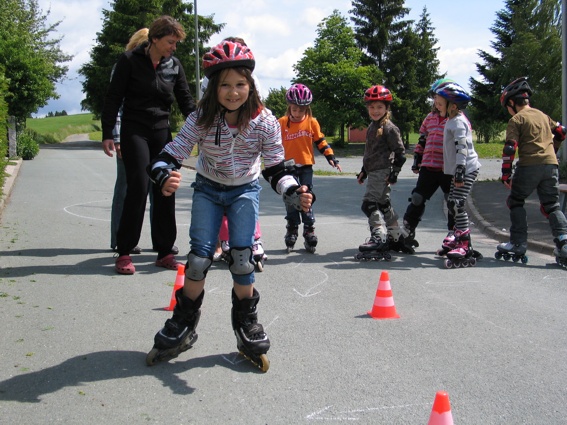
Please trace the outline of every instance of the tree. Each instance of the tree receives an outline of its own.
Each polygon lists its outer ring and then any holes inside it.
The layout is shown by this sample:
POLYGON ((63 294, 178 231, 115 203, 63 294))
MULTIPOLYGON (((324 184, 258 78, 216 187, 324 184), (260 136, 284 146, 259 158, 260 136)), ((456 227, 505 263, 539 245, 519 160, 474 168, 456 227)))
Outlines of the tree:
MULTIPOLYGON (((174 16, 184 26, 187 36, 186 42, 180 43, 175 54, 180 60, 184 67, 188 82, 194 94, 196 85, 195 76, 195 66, 194 37, 195 31, 193 9, 192 3, 184 3, 180 0, 150 0, 144 1, 122 0, 115 0, 111 5, 113 10, 103 10, 103 18, 102 29, 97 35, 96 43, 91 52, 89 61, 80 68, 79 73, 85 78, 82 84, 86 97, 81 103, 82 109, 92 112, 96 117, 100 117, 103 108, 104 98, 109 82, 112 68, 132 34, 143 27, 148 27, 154 19, 164 14, 174 16)), ((205 52, 204 43, 208 42, 211 36, 221 30, 224 24, 214 24, 212 16, 208 17, 198 16, 199 32, 199 59, 205 52)))
POLYGON ((67 73, 69 67, 62 65, 71 60, 72 56, 64 54, 58 46, 62 38, 52 38, 52 33, 55 32, 60 22, 50 25, 46 23, 50 11, 44 14, 38 6, 37 0, 5 0, 0 10, 0 20, 3 24, 0 28, 0 63, 5 65, 5 77, 8 83, 8 87, 5 99, 8 104, 8 114, 16 117, 17 123, 21 126, 25 125, 25 119, 41 107, 46 105, 49 99, 58 98, 55 86, 67 73))
POLYGON ((557 119, 561 116, 561 27, 560 2, 556 0, 506 0, 504 9, 497 12, 497 18, 491 29, 496 39, 490 44, 496 53, 492 54, 485 51, 478 51, 482 62, 475 65, 482 78, 478 80, 471 77, 470 81, 474 100, 471 115, 473 126, 483 141, 494 139, 505 127, 505 122, 510 118, 499 102, 500 93, 508 83, 517 77, 526 76, 534 92, 530 103, 557 119))
POLYGON ((358 45, 361 49, 365 50, 368 57, 372 59, 379 69, 385 71, 384 67, 386 59, 391 49, 392 44, 397 42, 399 34, 408 27, 408 21, 399 20, 409 13, 409 9, 404 7, 404 0, 353 0, 352 3, 353 8, 349 11, 352 15, 351 20, 355 26, 355 38, 358 45))
POLYGON ((314 94, 313 109, 324 131, 332 135, 337 127, 341 130, 339 143, 345 142, 344 131, 344 126, 362 126, 367 120, 367 116, 362 100, 364 91, 374 83, 381 80, 383 76, 375 66, 363 66, 363 53, 356 45, 353 31, 348 25, 346 20, 336 9, 333 14, 323 20, 317 27, 317 36, 313 47, 308 48, 294 68, 296 76, 292 82, 306 84, 314 94))
POLYGON ((287 108, 287 102, 285 97, 287 90, 285 87, 280 87, 280 89, 270 89, 268 95, 264 101, 266 107, 271 110, 272 114, 277 117, 281 117, 285 115, 287 108))
POLYGON ((404 0, 355 0, 351 11, 354 15, 352 19, 355 25, 357 43, 366 53, 369 59, 378 66, 385 76, 383 83, 397 96, 393 104, 393 118, 401 132, 404 142, 408 147, 410 133, 417 130, 429 107, 427 100, 428 89, 438 76, 439 63, 437 56, 436 40, 427 10, 424 6, 419 22, 413 27, 413 21, 403 19, 410 9, 404 7, 404 0))
POLYGON ((431 109, 428 100, 428 92, 431 85, 438 77, 439 61, 436 56, 439 48, 435 47, 437 41, 433 34, 433 30, 427 9, 424 7, 420 19, 414 27, 410 26, 403 30, 399 35, 399 42, 392 47, 385 61, 386 70, 386 86, 397 94, 400 101, 394 104, 394 120, 399 128, 406 147, 409 147, 409 137, 411 132, 418 131, 423 119, 431 109))

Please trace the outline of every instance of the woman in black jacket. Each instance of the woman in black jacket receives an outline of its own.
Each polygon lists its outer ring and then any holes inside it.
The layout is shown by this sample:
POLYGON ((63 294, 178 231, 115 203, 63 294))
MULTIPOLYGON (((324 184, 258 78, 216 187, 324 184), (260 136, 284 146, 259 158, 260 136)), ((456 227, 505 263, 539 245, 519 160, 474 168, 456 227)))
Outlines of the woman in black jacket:
MULTIPOLYGON (((162 16, 154 21, 150 27, 147 42, 129 52, 122 53, 117 62, 106 97, 101 119, 103 135, 103 150, 110 157, 115 149, 112 132, 120 106, 123 105, 121 121, 121 151, 126 171, 127 191, 117 236, 118 257, 115 264, 116 271, 121 274, 133 274, 135 269, 129 253, 138 243, 143 225, 149 180, 146 167, 172 138, 169 123, 171 107, 175 99, 185 117, 195 110, 195 103, 190 93, 183 67, 178 59, 173 57, 177 44, 185 38, 185 32, 179 22, 168 16, 162 16)), ((152 185, 154 200, 151 233, 158 252, 156 266, 176 270, 177 263, 171 251, 176 238, 175 197, 163 197, 158 188, 152 185)))

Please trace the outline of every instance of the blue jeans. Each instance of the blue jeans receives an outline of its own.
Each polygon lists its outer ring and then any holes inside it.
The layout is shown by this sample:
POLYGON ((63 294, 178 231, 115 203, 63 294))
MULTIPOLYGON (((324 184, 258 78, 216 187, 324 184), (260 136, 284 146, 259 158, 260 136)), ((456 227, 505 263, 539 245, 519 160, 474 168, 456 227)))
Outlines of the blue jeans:
POLYGON ((556 237, 567 233, 567 221, 559 206, 558 166, 549 164, 547 165, 517 166, 513 175, 510 195, 507 200, 507 204, 510 209, 510 217, 511 221, 510 234, 510 241, 515 244, 527 242, 528 230, 527 214, 524 207, 525 199, 536 189, 540 201, 542 213, 547 217, 553 236, 556 237))
MULTIPOLYGON (((315 219, 312 208, 307 212, 295 210, 295 208, 286 206, 286 220, 292 224, 298 226, 302 221, 305 227, 313 226, 315 219)), ((295 176, 299 182, 300 185, 305 185, 312 189, 313 185, 313 169, 311 165, 305 166, 295 167, 295 176)))
MULTIPOLYGON (((217 183, 197 174, 196 179, 192 186, 194 190, 192 199, 191 220, 189 233, 191 251, 197 255, 204 257, 212 258, 215 251, 222 219, 225 213, 227 217, 229 232, 229 244, 231 248, 239 248, 252 247, 259 210, 259 195, 261 188, 258 180, 239 186, 227 186, 217 183)), ((247 275, 237 275, 232 273, 233 281, 241 285, 249 285, 255 282, 254 272, 247 275)))

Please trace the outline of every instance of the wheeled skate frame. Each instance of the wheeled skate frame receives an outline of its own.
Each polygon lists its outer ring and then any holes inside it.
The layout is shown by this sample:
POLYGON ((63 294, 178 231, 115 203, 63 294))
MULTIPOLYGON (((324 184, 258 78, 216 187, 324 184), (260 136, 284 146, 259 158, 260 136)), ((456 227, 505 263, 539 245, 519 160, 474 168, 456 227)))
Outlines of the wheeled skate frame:
MULTIPOLYGON (((436 255, 440 257, 445 257, 449 251, 453 249, 454 248, 448 248, 442 247, 442 248, 436 251, 436 255)), ((479 251, 473 249, 472 252, 472 257, 476 259, 476 260, 480 260, 484 257, 483 256, 479 251)))
POLYGON ((255 264, 255 270, 258 272, 263 272, 264 268, 264 264, 267 259, 268 259, 267 255, 263 254, 259 255, 252 256, 255 264))
POLYGON ((555 256, 556 260, 556 263, 562 268, 567 270, 567 258, 559 256, 555 256))
POLYGON ((460 257, 450 256, 444 260, 444 264, 445 268, 449 269, 451 268, 472 267, 476 266, 477 258, 474 258, 474 252, 471 256, 460 257))
POLYGON ((494 255, 496 259, 501 260, 499 259, 504 259, 505 261, 509 261, 510 259, 515 263, 519 261, 524 264, 528 264, 528 256, 526 256, 525 252, 524 254, 520 254, 504 251, 497 250, 494 255))
POLYGON ((237 346, 239 353, 257 367, 264 373, 268 371, 270 366, 269 360, 266 354, 258 354, 254 353, 246 348, 242 342, 237 332, 235 330, 235 334, 237 339, 237 346))
POLYGON ((193 331, 187 335, 180 345, 172 348, 162 349, 155 346, 152 349, 146 356, 146 363, 148 366, 152 366, 160 362, 165 362, 175 358, 179 356, 179 354, 188 350, 194 345, 198 338, 197 332, 193 331))
POLYGON ((379 251, 373 250, 375 251, 361 251, 357 253, 354 257, 355 260, 360 261, 368 261, 377 260, 377 261, 381 260, 390 261, 392 258, 391 254, 387 251, 379 251))

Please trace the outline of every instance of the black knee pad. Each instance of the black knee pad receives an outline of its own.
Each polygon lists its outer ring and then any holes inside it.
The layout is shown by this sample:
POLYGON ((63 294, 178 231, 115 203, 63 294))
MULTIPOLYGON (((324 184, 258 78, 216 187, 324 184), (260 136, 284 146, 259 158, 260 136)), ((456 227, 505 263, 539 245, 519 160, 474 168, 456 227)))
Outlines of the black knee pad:
POLYGON ((369 217, 373 214, 372 213, 379 209, 379 207, 378 203, 364 200, 361 206, 361 209, 366 216, 369 217))
POLYGON ((392 209, 391 204, 392 203, 388 202, 384 204, 378 204, 378 207, 379 209, 385 216, 390 213, 392 209))
POLYGON ((199 281, 205 279, 208 270, 212 264, 212 259, 208 257, 199 256, 192 251, 191 250, 187 256, 188 260, 185 267, 185 276, 189 279, 195 281, 199 281))
POLYGON ((540 210, 543 215, 548 219, 549 215, 556 211, 560 210, 560 206, 558 202, 554 202, 552 203, 540 204, 540 210))
POLYGON ((409 200, 412 204, 418 207, 423 205, 425 202, 425 198, 419 193, 415 191, 415 188, 412 192, 412 195, 410 199, 409 200))
POLYGON ((253 261, 252 247, 230 247, 230 259, 229 268, 230 272, 236 275, 248 275, 252 273, 255 269, 255 265, 253 261))

